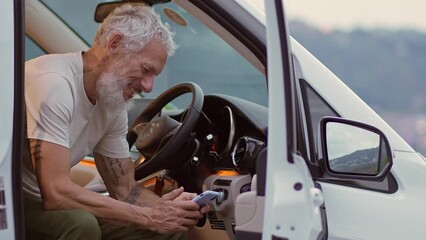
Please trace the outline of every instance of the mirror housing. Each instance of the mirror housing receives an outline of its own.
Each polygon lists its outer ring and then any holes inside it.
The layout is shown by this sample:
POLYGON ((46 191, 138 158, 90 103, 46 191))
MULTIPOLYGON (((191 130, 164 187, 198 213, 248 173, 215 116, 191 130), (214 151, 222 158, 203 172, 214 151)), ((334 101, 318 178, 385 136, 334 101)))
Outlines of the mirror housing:
POLYGON ((95 22, 101 23, 115 8, 125 4, 139 5, 144 6, 151 6, 155 4, 170 2, 170 0, 128 0, 126 1, 106 2, 98 4, 95 11, 94 18, 95 22))
POLYGON ((326 173, 333 177, 339 178, 378 181, 382 181, 389 173, 393 163, 393 154, 386 136, 378 129, 372 126, 362 123, 342 118, 334 117, 323 117, 320 122, 320 139, 323 157, 320 162, 326 173))

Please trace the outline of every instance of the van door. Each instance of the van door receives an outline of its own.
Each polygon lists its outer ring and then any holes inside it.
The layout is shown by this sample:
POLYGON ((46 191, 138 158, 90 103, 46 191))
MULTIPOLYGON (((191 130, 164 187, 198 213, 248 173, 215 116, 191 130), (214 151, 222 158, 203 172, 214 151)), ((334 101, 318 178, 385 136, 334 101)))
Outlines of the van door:
POLYGON ((322 230, 320 207, 323 203, 322 193, 320 189, 315 187, 306 162, 296 151, 295 85, 288 25, 285 18, 284 9, 284 0, 265 0, 267 35, 267 54, 268 64, 267 69, 269 97, 268 147, 266 185, 265 209, 262 239, 287 239, 291 240, 320 239, 324 237, 322 230))
POLYGON ((17 1, 7 0, 1 2, 0 15, 0 28, 3 32, 0 36, 0 107, 1 114, 0 121, 0 239, 24 239, 24 232, 21 227, 23 222, 22 213, 20 178, 20 150, 22 138, 22 116, 23 111, 22 106, 23 100, 22 96, 23 52, 23 34, 22 23, 23 1, 17 1))

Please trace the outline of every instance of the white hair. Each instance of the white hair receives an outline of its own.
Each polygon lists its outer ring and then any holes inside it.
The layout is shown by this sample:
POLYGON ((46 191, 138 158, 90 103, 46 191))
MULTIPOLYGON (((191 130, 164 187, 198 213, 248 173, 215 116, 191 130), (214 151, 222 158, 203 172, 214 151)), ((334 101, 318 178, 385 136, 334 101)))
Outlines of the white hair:
POLYGON ((137 52, 143 49, 143 47, 153 39, 161 41, 166 50, 168 56, 174 55, 176 47, 176 45, 173 39, 174 34, 169 30, 169 26, 162 23, 159 15, 153 11, 152 7, 143 6, 139 6, 128 4, 126 4, 115 9, 103 22, 97 30, 93 43, 102 46, 106 46, 107 41, 116 34, 123 34, 124 38, 123 39, 124 46, 122 50, 128 53, 137 52))

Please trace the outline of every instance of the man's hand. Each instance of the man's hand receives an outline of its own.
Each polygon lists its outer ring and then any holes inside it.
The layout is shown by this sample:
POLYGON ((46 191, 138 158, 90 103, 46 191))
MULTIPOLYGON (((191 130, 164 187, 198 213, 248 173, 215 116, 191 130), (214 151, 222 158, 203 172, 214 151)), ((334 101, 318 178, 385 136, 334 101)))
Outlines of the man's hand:
MULTIPOLYGON (((163 195, 162 199, 175 200, 173 201, 180 200, 186 201, 191 200, 197 196, 197 194, 195 193, 184 192, 182 187, 179 188, 167 194, 163 195)), ((201 209, 199 205, 199 210, 201 214, 203 214, 207 213, 210 209, 211 208, 207 205, 205 205, 201 209)))
POLYGON ((155 203, 152 207, 151 221, 153 222, 153 226, 150 227, 151 230, 161 233, 168 233, 186 231, 193 227, 202 216, 209 210, 208 205, 200 209, 200 206, 191 200, 197 195, 193 193, 184 192, 183 186, 165 195, 155 203))
POLYGON ((126 159, 118 159, 106 157, 94 152, 95 160, 98 170, 104 181, 111 197, 124 202, 137 206, 143 207, 147 209, 144 215, 135 213, 133 220, 138 221, 138 219, 146 218, 147 222, 142 221, 140 227, 161 233, 169 233, 186 231, 195 225, 200 218, 209 210, 208 205, 202 208, 196 203, 191 200, 197 195, 193 193, 184 192, 183 187, 177 189, 160 197, 142 186, 134 180, 134 167, 130 158, 126 159))

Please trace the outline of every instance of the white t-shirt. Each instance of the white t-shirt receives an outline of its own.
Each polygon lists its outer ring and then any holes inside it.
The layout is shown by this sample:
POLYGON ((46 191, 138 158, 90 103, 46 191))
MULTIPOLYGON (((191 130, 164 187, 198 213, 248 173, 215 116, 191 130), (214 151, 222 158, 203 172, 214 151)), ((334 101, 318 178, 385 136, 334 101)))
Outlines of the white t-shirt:
MULTIPOLYGON (((93 105, 89 100, 85 92, 83 80, 83 66, 82 53, 54 54, 42 56, 26 62, 25 67, 25 87, 27 134, 29 139, 37 139, 54 143, 70 149, 70 166, 73 166, 90 153, 96 152, 111 158, 124 158, 130 156, 126 139, 127 129, 127 113, 124 108, 122 114, 112 115, 99 104, 93 105)), ((40 196, 39 188, 29 159, 24 159, 23 186, 24 191, 36 196, 40 196)), ((64 159, 57 159, 57 161, 64 161, 64 159)))

